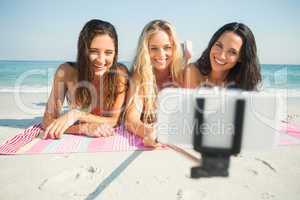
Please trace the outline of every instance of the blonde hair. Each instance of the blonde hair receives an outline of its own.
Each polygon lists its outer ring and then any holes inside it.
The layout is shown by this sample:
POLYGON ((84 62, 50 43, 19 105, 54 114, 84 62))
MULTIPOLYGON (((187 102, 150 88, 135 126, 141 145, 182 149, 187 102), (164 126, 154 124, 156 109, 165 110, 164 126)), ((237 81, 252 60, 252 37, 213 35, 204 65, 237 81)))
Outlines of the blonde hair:
POLYGON ((133 65, 133 77, 135 77, 135 83, 136 89, 135 94, 132 100, 132 104, 135 100, 134 99, 138 96, 142 97, 143 108, 143 112, 142 121, 145 123, 151 123, 156 120, 155 110, 156 106, 155 104, 158 91, 156 80, 154 72, 154 68, 151 63, 148 47, 151 36, 159 31, 164 31, 168 35, 172 45, 172 57, 170 65, 169 64, 171 78, 173 83, 180 84, 182 83, 182 72, 184 63, 181 49, 180 45, 177 41, 177 39, 174 28, 169 22, 161 20, 154 20, 147 24, 144 28, 140 36, 137 49, 137 53, 134 60, 133 65))

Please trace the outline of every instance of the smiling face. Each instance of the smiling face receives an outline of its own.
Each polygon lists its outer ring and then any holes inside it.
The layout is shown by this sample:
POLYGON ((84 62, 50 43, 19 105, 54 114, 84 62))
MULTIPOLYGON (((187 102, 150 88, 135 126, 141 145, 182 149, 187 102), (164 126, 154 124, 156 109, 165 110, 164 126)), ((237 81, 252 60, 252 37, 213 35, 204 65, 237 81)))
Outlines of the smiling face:
POLYGON ((92 69, 93 69, 96 76, 102 76, 112 65, 115 55, 115 48, 113 39, 109 36, 109 35, 106 34, 102 35, 98 35, 94 37, 91 43, 89 50, 89 58, 92 65, 92 69))
POLYGON ((212 69, 212 73, 218 74, 221 75, 226 75, 229 71, 231 69, 236 65, 239 60, 240 56, 240 52, 243 44, 242 38, 233 32, 224 32, 219 38, 213 45, 210 51, 210 60, 212 69))
POLYGON ((172 60, 172 54, 173 46, 167 33, 163 31, 158 31, 151 36, 149 40, 149 44, 148 46, 151 62, 155 69, 160 70, 166 69, 170 64, 172 60))

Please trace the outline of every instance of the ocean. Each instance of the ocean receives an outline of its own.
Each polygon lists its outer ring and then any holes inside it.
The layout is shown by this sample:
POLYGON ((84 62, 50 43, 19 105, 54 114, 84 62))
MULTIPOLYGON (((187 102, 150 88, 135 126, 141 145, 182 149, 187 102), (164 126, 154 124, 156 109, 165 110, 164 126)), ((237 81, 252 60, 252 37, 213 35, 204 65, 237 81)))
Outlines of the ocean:
MULTIPOLYGON (((21 92, 50 92, 52 83, 53 79, 53 76, 57 68, 64 61, 0 61, 0 92, 12 92, 17 90, 21 92)), ((288 89, 293 90, 300 91, 300 65, 276 64, 262 64, 262 68, 263 86, 264 89, 288 89)), ((130 62, 121 62, 128 66, 130 69, 130 62)))

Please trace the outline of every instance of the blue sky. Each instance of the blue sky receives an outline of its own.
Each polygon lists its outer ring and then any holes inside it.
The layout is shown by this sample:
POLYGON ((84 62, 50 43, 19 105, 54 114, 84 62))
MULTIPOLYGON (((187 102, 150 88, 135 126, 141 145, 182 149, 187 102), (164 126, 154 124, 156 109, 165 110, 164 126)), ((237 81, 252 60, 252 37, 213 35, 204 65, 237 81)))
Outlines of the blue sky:
POLYGON ((256 39, 261 63, 280 64, 300 64, 300 1, 294 0, 254 0, 250 1, 226 0, 215 0, 207 1, 201 0, 187 1, 153 0, 149 1, 135 0, 130 1, 114 0, 90 0, 86 1, 76 0, 54 0, 50 1, 32 0, 0 0, 0 59, 35 60, 74 60, 76 56, 76 47, 79 32, 85 23, 92 18, 97 18, 109 21, 116 26, 118 32, 120 49, 119 58, 124 61, 131 61, 134 55, 139 35, 145 24, 154 19, 166 19, 175 26, 180 41, 190 39, 193 43, 193 60, 200 56, 212 35, 218 28, 226 23, 236 21, 246 23, 252 30, 256 39))

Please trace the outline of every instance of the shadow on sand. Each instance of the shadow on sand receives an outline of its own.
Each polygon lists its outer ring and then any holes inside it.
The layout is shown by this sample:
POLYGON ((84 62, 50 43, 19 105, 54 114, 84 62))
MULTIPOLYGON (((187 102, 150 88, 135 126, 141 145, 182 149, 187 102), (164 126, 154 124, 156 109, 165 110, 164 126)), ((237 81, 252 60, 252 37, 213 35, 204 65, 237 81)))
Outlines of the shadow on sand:
POLYGON ((0 126, 15 128, 22 128, 20 129, 26 128, 34 124, 40 123, 42 119, 42 117, 34 117, 36 118, 28 119, 0 119, 0 126))
POLYGON ((36 106, 40 106, 44 107, 48 104, 44 102, 39 102, 37 103, 31 103, 36 106))

